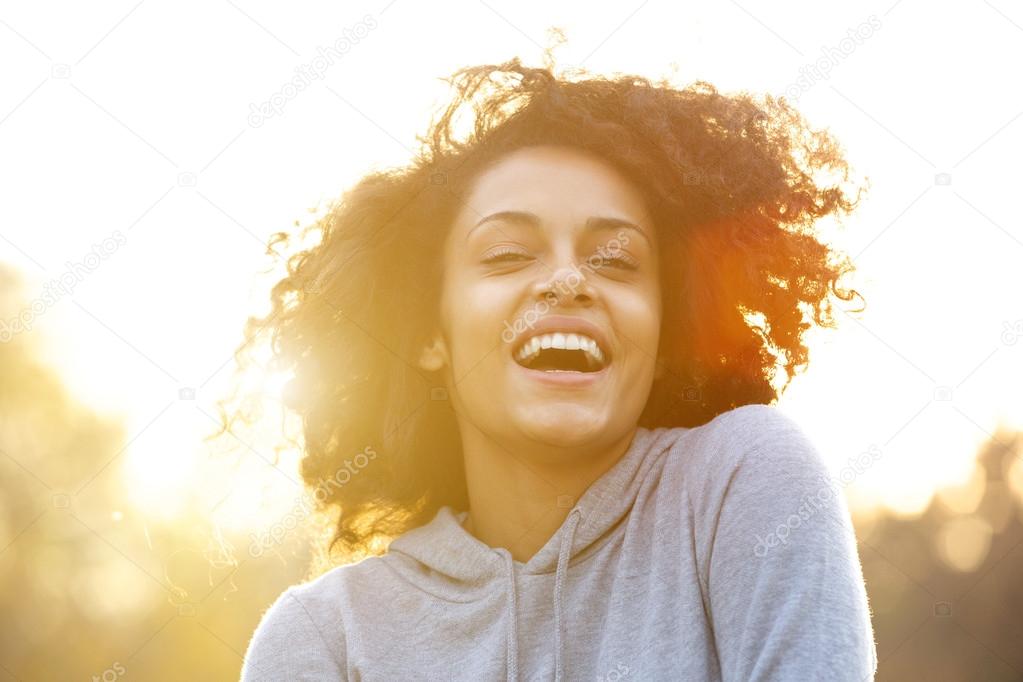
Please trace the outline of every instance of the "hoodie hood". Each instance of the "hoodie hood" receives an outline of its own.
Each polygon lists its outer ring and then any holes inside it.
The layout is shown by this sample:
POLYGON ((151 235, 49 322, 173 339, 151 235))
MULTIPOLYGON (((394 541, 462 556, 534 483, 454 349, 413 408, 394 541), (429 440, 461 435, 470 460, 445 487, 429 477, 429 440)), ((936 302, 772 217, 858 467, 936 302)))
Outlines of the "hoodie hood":
POLYGON ((444 505, 427 525, 410 530, 392 542, 384 559, 409 582, 441 599, 458 602, 473 601, 493 592, 495 580, 500 583, 506 594, 508 680, 518 679, 518 634, 516 630, 516 574, 555 574, 555 586, 551 597, 555 618, 555 680, 563 678, 562 649, 563 631, 561 594, 565 575, 577 558, 599 548, 627 517, 636 499, 646 474, 653 462, 678 439, 678 429, 659 428, 651 430, 639 426, 626 453, 586 490, 569 512, 564 522, 539 551, 525 563, 514 560, 507 549, 490 547, 477 539, 461 526, 468 513, 444 505))

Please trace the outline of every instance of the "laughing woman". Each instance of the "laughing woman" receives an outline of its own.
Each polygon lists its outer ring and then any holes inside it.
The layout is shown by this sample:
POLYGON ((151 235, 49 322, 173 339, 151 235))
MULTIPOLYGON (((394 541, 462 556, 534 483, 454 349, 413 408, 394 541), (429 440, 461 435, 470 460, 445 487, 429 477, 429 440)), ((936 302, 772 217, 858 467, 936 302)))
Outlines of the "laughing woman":
POLYGON ((273 330, 278 367, 294 371, 287 402, 304 423, 303 479, 335 521, 330 548, 343 564, 284 592, 265 613, 247 648, 242 680, 867 680, 874 674, 877 658, 851 517, 819 451, 799 426, 772 404, 809 358, 802 334, 814 324, 833 327, 829 297, 855 298, 836 281, 853 267, 813 236, 816 221, 852 211, 859 199, 817 178, 824 169, 846 183, 849 168, 831 135, 812 130, 784 99, 722 94, 703 81, 681 89, 635 77, 569 79, 514 61, 459 70, 451 80, 457 95, 423 139, 423 151, 404 169, 370 174, 346 193, 317 225, 320 242, 288 260, 288 276, 274 288, 272 314, 254 323, 273 330), (471 118, 464 140, 452 129, 471 104, 471 118))

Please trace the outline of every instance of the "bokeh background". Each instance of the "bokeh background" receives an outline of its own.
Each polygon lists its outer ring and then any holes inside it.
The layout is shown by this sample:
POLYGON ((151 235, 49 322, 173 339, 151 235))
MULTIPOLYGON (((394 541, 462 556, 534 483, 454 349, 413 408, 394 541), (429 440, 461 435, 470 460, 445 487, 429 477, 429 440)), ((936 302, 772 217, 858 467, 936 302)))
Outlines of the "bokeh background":
POLYGON ((272 233, 308 224, 362 174, 410 159, 433 112, 447 100, 445 77, 461 66, 519 58, 536 66, 553 44, 557 67, 712 83, 725 92, 744 90, 787 97, 818 127, 831 129, 870 188, 859 210, 841 225, 821 224, 823 235, 851 255, 859 270, 848 281, 868 302, 862 314, 838 309, 839 329, 812 335, 810 370, 795 380, 778 406, 799 421, 827 458, 854 514, 880 657, 878 680, 1023 680, 1023 225, 1018 208, 1023 144, 1023 7, 1005 0, 933 4, 916 0, 852 3, 487 2, 445 3, 126 0, 100 3, 3 3, 0 11, 0 680, 237 680, 245 648, 261 614, 284 588, 307 577, 318 531, 296 473, 297 448, 281 443, 296 426, 279 412, 279 394, 288 377, 262 371, 234 376, 234 354, 247 316, 268 312, 267 290, 281 273, 281 253, 268 247, 272 233), (239 380, 264 416, 252 428, 218 439, 216 402, 239 380))

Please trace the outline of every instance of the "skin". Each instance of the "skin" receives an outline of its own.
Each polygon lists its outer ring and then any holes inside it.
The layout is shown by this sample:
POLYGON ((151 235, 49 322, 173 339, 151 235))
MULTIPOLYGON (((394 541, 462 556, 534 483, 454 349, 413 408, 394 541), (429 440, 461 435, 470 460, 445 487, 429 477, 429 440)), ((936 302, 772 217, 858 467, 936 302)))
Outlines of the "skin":
POLYGON ((443 372, 461 435, 471 509, 466 530, 490 547, 505 547, 518 562, 526 562, 552 537, 580 496, 628 450, 658 370, 657 356, 661 311, 656 232, 642 196, 630 182, 600 158, 569 147, 543 145, 523 148, 504 156, 478 176, 445 241, 440 327, 419 360, 424 369, 443 372), (511 356, 524 334, 509 341, 513 324, 555 315, 581 317, 596 324, 606 335, 612 359, 605 376, 588 386, 551 386, 531 378, 511 356), (598 231, 583 230, 591 216, 619 218, 637 226, 638 230, 616 226, 598 231), (534 213, 535 225, 509 218, 479 222, 501 210, 534 213), (627 259, 599 258, 600 249, 627 259))

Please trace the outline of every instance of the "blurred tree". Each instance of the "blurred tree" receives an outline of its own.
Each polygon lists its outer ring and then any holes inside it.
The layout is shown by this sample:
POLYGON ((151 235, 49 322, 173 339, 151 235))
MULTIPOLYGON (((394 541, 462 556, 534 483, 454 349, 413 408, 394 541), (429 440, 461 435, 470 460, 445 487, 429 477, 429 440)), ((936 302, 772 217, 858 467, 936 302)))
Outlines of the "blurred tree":
POLYGON ((977 456, 972 475, 964 484, 941 489, 918 518, 902 519, 886 515, 858 524, 857 532, 879 653, 878 680, 930 679, 1020 682, 1023 678, 1023 468, 1023 433, 1001 431, 984 444, 977 456))
MULTIPOLYGON (((39 329, 4 335, 0 351, 0 680, 139 679, 151 680, 238 679, 245 646, 264 609, 287 586, 302 578, 309 564, 297 534, 291 545, 260 559, 239 563, 232 553, 232 539, 244 547, 244 538, 224 538, 208 523, 208 510, 191 509, 188 516, 168 523, 148 519, 131 505, 121 473, 130 439, 120 419, 98 414, 69 393, 57 374, 39 358, 39 329), (295 559, 282 560, 289 548, 295 559)), ((0 322, 31 311, 16 274, 0 265, 0 322)))

